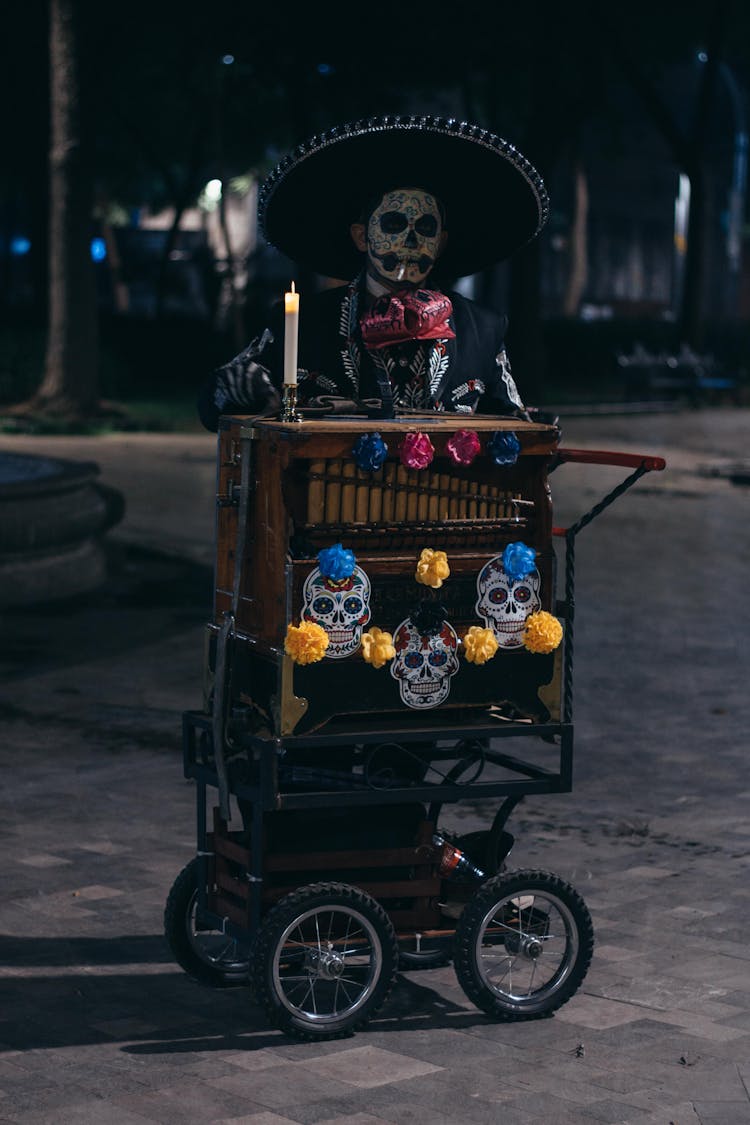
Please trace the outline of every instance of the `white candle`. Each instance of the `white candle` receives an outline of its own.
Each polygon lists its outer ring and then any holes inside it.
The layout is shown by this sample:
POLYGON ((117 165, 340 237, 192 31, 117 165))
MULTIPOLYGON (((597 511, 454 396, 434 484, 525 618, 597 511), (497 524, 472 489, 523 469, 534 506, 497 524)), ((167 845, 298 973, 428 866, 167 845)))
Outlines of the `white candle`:
POLYGON ((297 385, 298 347, 299 294, 295 290, 294 282, 291 282, 291 291, 285 293, 285 323, 284 346, 284 373, 283 380, 285 385, 297 385))

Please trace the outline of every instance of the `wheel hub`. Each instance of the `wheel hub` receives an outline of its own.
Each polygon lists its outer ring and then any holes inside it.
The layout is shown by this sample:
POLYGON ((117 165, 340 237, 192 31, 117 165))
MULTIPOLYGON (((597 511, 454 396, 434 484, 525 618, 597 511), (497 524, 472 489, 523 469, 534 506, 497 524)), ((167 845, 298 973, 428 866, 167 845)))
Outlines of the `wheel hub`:
POLYGON ((308 951, 307 962, 307 967, 324 980, 335 980, 342 976, 345 966, 344 959, 342 955, 333 950, 324 950, 317 949, 308 951))
POLYGON ((506 937, 504 942, 507 952, 513 956, 519 956, 528 960, 535 961, 543 954, 543 941, 537 936, 526 934, 514 934, 506 937))
POLYGON ((522 938, 520 951, 521 955, 530 960, 535 960, 540 957, 543 951, 543 945, 539 938, 526 935, 522 938))

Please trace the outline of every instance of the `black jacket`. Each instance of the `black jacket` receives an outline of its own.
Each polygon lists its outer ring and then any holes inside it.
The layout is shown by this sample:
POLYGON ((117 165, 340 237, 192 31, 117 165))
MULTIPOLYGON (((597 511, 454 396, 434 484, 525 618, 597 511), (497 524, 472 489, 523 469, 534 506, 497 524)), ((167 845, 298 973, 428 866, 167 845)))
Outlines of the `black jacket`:
MULTIPOLYGON (((302 405, 323 394, 353 399, 384 399, 391 393, 401 405, 465 413, 482 412, 527 417, 513 380, 503 346, 506 319, 456 293, 449 293, 454 308, 450 321, 456 338, 382 348, 377 363, 362 344, 357 318, 358 288, 354 285, 324 291, 300 302, 299 367, 305 371, 300 375, 299 396, 302 405)), ((215 371, 200 392, 198 406, 201 419, 206 428, 216 430, 221 413, 258 413, 272 404, 274 387, 280 390, 283 376, 283 312, 280 308, 271 323, 272 341, 266 333, 231 362, 215 371)))

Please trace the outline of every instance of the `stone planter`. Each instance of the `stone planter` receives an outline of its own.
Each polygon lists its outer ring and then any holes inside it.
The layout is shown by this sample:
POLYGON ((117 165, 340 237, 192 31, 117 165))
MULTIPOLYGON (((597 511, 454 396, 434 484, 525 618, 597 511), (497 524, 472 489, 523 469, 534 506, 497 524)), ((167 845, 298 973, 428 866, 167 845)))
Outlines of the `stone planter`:
POLYGON ((0 454, 0 606, 9 607, 62 599, 94 589, 103 582, 106 572, 105 559, 101 541, 104 533, 121 519, 125 511, 122 494, 98 482, 99 467, 93 462, 76 462, 38 456, 5 452, 0 454))

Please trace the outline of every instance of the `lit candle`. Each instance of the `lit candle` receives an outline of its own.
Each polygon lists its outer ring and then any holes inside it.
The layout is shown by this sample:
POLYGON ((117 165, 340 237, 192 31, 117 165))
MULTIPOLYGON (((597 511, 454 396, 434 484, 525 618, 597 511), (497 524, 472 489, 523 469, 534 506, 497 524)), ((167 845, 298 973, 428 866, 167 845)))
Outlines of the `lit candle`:
POLYGON ((283 380, 285 385, 297 386, 298 346, 299 295, 295 290, 294 282, 291 282, 291 291, 285 293, 285 323, 284 346, 284 375, 283 380))

